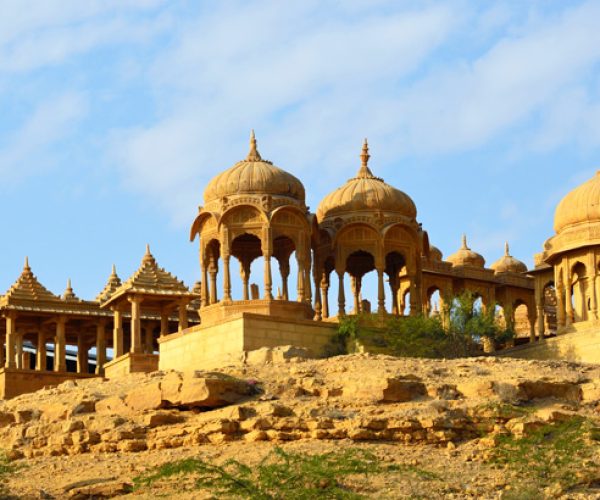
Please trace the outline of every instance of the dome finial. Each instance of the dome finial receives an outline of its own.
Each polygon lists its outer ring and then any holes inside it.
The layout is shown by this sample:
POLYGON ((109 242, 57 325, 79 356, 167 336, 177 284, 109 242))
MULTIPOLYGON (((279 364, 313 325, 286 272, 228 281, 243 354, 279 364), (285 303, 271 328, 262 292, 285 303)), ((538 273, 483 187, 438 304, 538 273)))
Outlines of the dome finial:
POLYGON ((251 130, 250 141, 250 149, 248 155, 246 159, 248 161, 261 161, 262 159, 257 149, 257 143, 255 135, 254 129, 251 130))
POLYGON ((505 256, 510 256, 509 243, 507 242, 505 242, 505 256))
POLYGON ((467 242, 467 238, 466 234, 463 234, 462 237, 462 246, 461 248, 465 250, 469 250, 469 248, 467 242))
POLYGON ((28 256, 26 256, 25 259, 24 266, 24 270, 30 270, 29 262, 28 260, 28 256))
POLYGON ((368 143, 367 137, 365 138, 363 144, 362 151, 360 156, 361 160, 361 166, 357 175, 358 178, 370 178, 374 177, 371 171, 368 166, 368 162, 370 158, 368 143))
POLYGON ((112 267, 111 277, 112 276, 116 276, 117 274, 116 270, 116 266, 113 262, 112 267))

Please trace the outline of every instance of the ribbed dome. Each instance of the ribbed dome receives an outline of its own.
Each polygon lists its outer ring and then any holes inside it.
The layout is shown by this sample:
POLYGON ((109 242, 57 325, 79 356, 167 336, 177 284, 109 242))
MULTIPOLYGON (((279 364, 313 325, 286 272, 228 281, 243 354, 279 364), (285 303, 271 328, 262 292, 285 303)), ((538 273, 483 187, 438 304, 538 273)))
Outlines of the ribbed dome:
POLYGON ((467 245, 467 240, 465 235, 463 235, 462 243, 462 247, 455 253, 446 259, 449 262, 453 264, 453 266, 468 266, 472 267, 485 268, 485 259, 479 254, 471 250, 467 245))
POLYGON ((582 223, 591 222, 600 222, 600 171, 598 171, 594 177, 566 195, 559 204, 555 212, 554 227, 557 234, 567 227, 582 223))
POLYGON ((275 166, 269 161, 263 160, 257 149, 255 136, 252 131, 250 142, 250 150, 246 159, 237 163, 232 167, 213 178, 208 184, 204 193, 204 200, 205 204, 223 197, 239 194, 250 194, 287 196, 305 203, 305 190, 300 180, 291 174, 275 166))
POLYGON ((497 273, 524 273, 528 271, 527 267, 524 263, 510 255, 508 242, 505 245, 505 255, 490 267, 497 273))
POLYGON ((394 212, 412 219, 416 219, 417 211, 415 204, 408 195, 384 182, 383 179, 374 176, 368 166, 369 155, 367 141, 365 140, 361 156, 362 164, 356 177, 349 180, 345 184, 328 195, 321 202, 317 210, 317 217, 320 222, 326 218, 349 212, 372 211, 379 211, 394 212))

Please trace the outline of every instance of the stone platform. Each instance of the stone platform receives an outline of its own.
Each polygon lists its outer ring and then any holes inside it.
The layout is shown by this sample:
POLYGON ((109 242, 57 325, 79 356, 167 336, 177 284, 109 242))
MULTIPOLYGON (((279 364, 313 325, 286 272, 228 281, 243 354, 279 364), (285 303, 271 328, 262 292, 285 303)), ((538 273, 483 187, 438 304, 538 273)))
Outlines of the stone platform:
POLYGON ((292 319, 293 320, 312 320, 314 316, 314 312, 310 304, 293 301, 277 300, 262 300, 245 300, 226 302, 222 301, 214 305, 203 307, 201 311, 202 322, 204 325, 213 324, 231 317, 236 317, 243 313, 252 313, 261 315, 292 319))
MULTIPOLYGON (((159 370, 175 369, 179 371, 211 369, 243 362, 248 352, 266 347, 274 347, 288 345, 299 346, 307 349, 312 356, 317 357, 323 355, 325 347, 337 330, 337 323, 308 320, 283 318, 244 312, 208 325, 200 325, 159 339, 159 370)), ((203 309, 203 322, 205 318, 203 309)))
POLYGON ((531 344, 527 344, 497 353, 499 356, 526 359, 549 360, 564 360, 576 362, 593 363, 599 363, 600 357, 600 325, 590 322, 577 324, 577 327, 571 327, 570 332, 561 334, 555 337, 531 344))
POLYGON ((86 379, 98 376, 94 374, 85 374, 70 372, 60 372, 48 371, 28 370, 8 368, 0 368, 0 399, 9 399, 19 395, 36 391, 49 386, 55 386, 69 380, 86 379))
POLYGON ((155 371, 158 369, 158 355, 154 354, 136 354, 129 352, 121 356, 112 360, 104 365, 105 375, 106 378, 113 378, 122 377, 132 373, 147 373, 155 371))

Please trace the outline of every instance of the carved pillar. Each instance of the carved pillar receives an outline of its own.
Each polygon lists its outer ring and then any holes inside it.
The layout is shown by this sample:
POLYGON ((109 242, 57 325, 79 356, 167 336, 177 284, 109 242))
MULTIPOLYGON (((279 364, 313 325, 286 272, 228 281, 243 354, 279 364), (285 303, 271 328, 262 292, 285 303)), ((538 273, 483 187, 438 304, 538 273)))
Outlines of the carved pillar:
POLYGON ((271 261, 271 256, 265 253, 264 260, 264 300, 273 300, 272 289, 272 284, 271 261))
POLYGON ((6 316, 6 347, 5 366, 8 368, 15 368, 16 365, 15 360, 15 347, 16 325, 16 316, 13 312, 9 312, 6 316))
POLYGON ((187 305, 187 301, 183 300, 179 303, 178 309, 179 331, 181 331, 185 330, 188 326, 187 305))
POLYGON ((571 279, 570 275, 568 275, 565 285, 565 313, 566 311, 565 320, 565 325, 570 326, 574 321, 573 297, 573 293, 571 279))
POLYGON ((310 271, 311 267, 311 263, 310 259, 305 262, 304 271, 304 275, 305 291, 304 289, 305 296, 305 300, 310 306, 312 302, 312 292, 311 275, 310 271))
POLYGON ((88 347, 85 343, 85 340, 80 333, 78 337, 77 350, 77 373, 84 374, 88 373, 88 347))
POLYGON ((23 333, 19 331, 16 335, 16 368, 19 369, 23 369, 24 365, 23 364, 23 333))
POLYGON ((113 310, 114 319, 113 322, 113 359, 116 359, 124 354, 124 340, 123 335, 122 312, 116 306, 113 310))
POLYGON ((397 317, 400 313, 398 301, 398 291, 399 285, 397 277, 389 276, 389 283, 391 294, 392 300, 392 304, 391 313, 397 317))
POLYGON ((385 307, 385 292, 384 273, 384 269, 377 269, 378 281, 378 314, 381 316, 385 315, 386 312, 385 307))
POLYGON ((56 323, 56 331, 54 359, 54 371, 61 372, 67 372, 66 361, 66 318, 62 317, 59 317, 56 323))
POLYGON ((161 311, 160 330, 160 337, 163 337, 169 334, 169 312, 167 308, 163 308, 161 311))
POLYGON ((36 370, 41 371, 46 371, 47 367, 47 360, 46 345, 46 337, 44 333, 40 327, 37 333, 37 338, 36 361, 36 370))
POLYGON ((130 296, 128 299, 131 304, 131 344, 130 353, 140 354, 143 352, 141 333, 141 306, 142 298, 137 296, 130 296))
POLYGON ((314 318, 317 322, 322 320, 322 305, 321 292, 320 287, 318 281, 318 275, 316 272, 314 276, 315 282, 315 301, 314 306, 315 314, 314 318))
POLYGON ((250 297, 249 290, 250 264, 251 263, 245 260, 240 260, 240 276, 242 280, 242 284, 243 300, 249 300, 250 297))
POLYGON ((338 275, 339 282, 338 295, 338 317, 342 317, 345 316, 345 303, 344 280, 344 272, 336 271, 338 275))
POLYGON ((350 275, 350 282, 351 290, 353 297, 354 307, 354 311, 353 309, 354 314, 358 314, 360 313, 360 309, 359 294, 357 283, 357 279, 354 275, 350 275))
MULTIPOLYGON (((206 258, 205 254, 201 251, 200 255, 201 259, 201 272, 202 276, 201 281, 201 308, 207 307, 210 303, 210 299, 208 287, 208 267, 206 262, 206 258)), ((162 335, 162 328, 161 333, 162 335)))
POLYGON ((305 291, 305 275, 304 264, 303 260, 297 252, 297 264, 298 268, 297 287, 297 302, 303 302, 306 300, 305 291))
POLYGON ((218 268, 215 257, 211 255, 210 259, 209 270, 208 270, 210 277, 210 304, 216 304, 218 300, 217 291, 217 278, 218 268))
POLYGON ((223 303, 232 303, 231 290, 230 265, 230 255, 227 253, 223 253, 222 257, 223 261, 223 269, 224 273, 223 280, 223 303))
POLYGON ((104 320, 100 320, 96 325, 96 366, 95 373, 98 375, 104 375, 104 366, 106 362, 106 331, 105 327, 106 325, 104 320))
POLYGON ((537 319, 536 308, 532 306, 528 308, 528 316, 530 331, 530 343, 534 343, 536 340, 536 323, 537 319))
POLYGON ((545 298, 544 291, 542 283, 539 279, 536 279, 536 287, 535 296, 536 300, 537 320, 537 334, 540 342, 544 340, 545 330, 545 315, 544 304, 545 298))
POLYGON ((322 317, 325 319, 329 317, 328 291, 329 289, 329 276, 324 271, 321 281, 322 308, 322 317))
POLYGON ((417 316, 421 312, 420 303, 420 290, 416 280, 416 276, 412 276, 410 279, 410 316, 417 316))
POLYGON ((284 260, 282 257, 282 260, 279 260, 279 267, 282 283, 282 296, 283 300, 287 301, 289 300, 288 277, 289 279, 290 269, 289 260, 284 260))

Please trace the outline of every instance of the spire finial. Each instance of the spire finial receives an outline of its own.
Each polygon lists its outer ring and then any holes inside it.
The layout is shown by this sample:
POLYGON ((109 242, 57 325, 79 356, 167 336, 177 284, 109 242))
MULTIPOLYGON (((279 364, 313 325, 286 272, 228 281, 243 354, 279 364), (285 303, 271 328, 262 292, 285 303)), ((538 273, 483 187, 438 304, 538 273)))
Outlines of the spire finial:
POLYGON ((116 270, 116 266, 113 262, 112 267, 111 275, 112 275, 116 276, 117 274, 116 270))
POLYGON ((510 256, 509 245, 509 243, 507 242, 505 242, 505 256, 510 256))
POLYGON ((261 161, 262 159, 257 149, 257 143, 255 135, 254 129, 251 130, 250 141, 250 149, 248 155, 246 159, 248 161, 261 161))
POLYGON ((368 162, 370 158, 368 143, 367 137, 365 138, 363 144, 362 151, 360 156, 361 160, 361 166, 357 175, 357 177, 362 178, 372 178, 374 177, 371 171, 368 166, 368 162))
POLYGON ((469 249, 467 242, 467 238, 466 234, 463 234, 462 237, 462 249, 467 250, 469 249))
POLYGON ((67 290, 71 290, 72 288, 71 282, 71 278, 68 278, 67 283, 67 290))
POLYGON ((25 259, 24 266, 24 270, 30 270, 29 262, 28 260, 28 256, 26 256, 25 259))
POLYGON ((144 256, 142 260, 142 263, 152 263, 154 260, 154 258, 150 250, 150 246, 147 242, 146 247, 146 251, 144 256))

